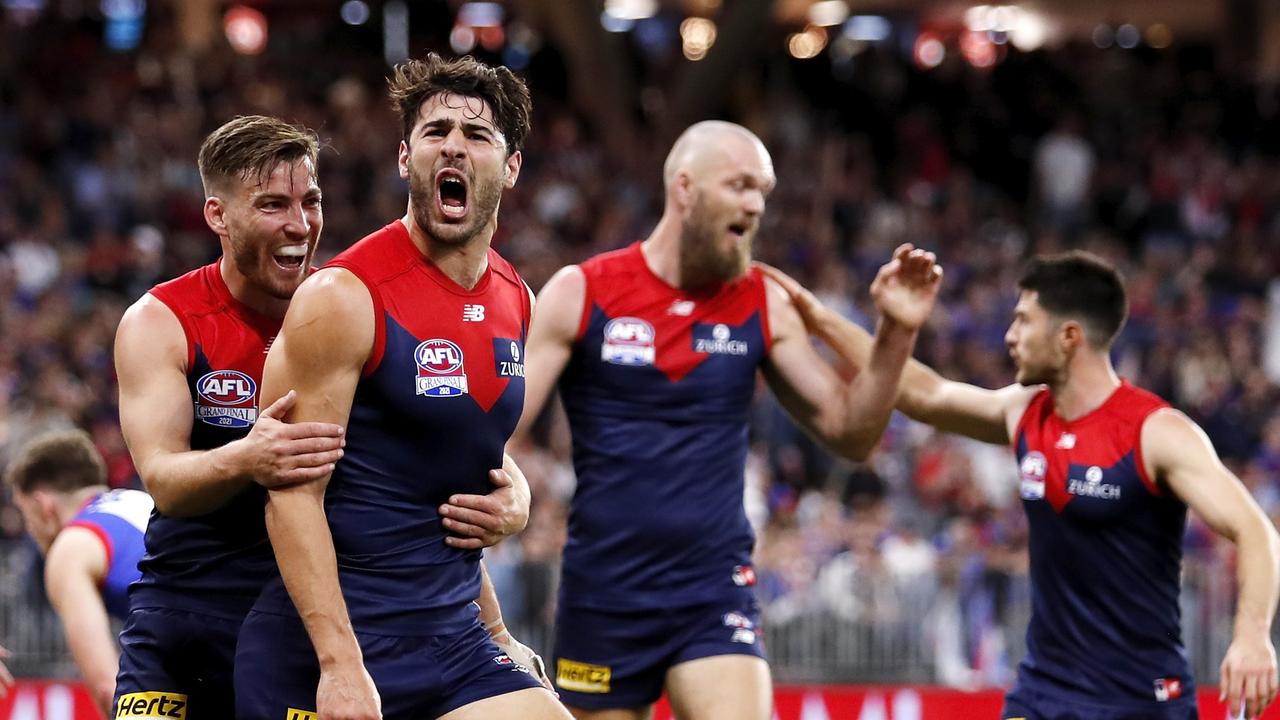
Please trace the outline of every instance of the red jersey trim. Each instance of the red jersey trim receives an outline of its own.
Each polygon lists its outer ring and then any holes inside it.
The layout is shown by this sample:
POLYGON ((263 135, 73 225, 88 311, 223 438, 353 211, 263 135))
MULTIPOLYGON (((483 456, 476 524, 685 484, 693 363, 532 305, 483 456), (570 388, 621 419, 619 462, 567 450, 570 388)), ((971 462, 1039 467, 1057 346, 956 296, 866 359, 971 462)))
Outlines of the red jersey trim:
POLYGON ((380 292, 371 281, 356 264, 350 262, 343 258, 337 258, 327 263, 325 267, 335 267, 342 268, 350 272, 364 285, 372 300, 375 326, 375 338, 370 354, 362 369, 361 377, 369 377, 378 367, 384 354, 386 342, 385 317, 385 309, 380 292))
POLYGON ((167 307, 178 321, 183 332, 187 350, 185 364, 183 369, 184 373, 190 372, 195 360, 195 343, 193 335, 193 330, 188 321, 186 314, 177 308, 177 298, 165 297, 169 294, 167 290, 158 286, 148 291, 151 295, 167 307))
POLYGON ((585 335, 591 315, 591 309, 593 304, 592 297, 592 286, 590 274, 585 267, 579 265, 579 269, 583 276, 584 283, 583 302, 583 306, 580 315, 579 325, 576 334, 575 341, 581 340, 585 335))
POLYGON ((106 555, 106 566, 107 572, 104 572, 102 577, 99 582, 99 587, 105 585, 107 575, 111 566, 114 554, 113 543, 108 533, 100 526, 94 523, 82 520, 73 520, 66 525, 66 527, 80 527, 91 531, 101 542, 106 555))
POLYGON ((1050 395, 1050 389, 1044 388, 1032 397, 1015 427, 1015 431, 1011 439, 1012 447, 1016 450, 1019 440, 1023 435, 1033 409, 1040 413, 1040 408, 1044 401, 1050 395))
POLYGON ((760 269, 753 266, 748 271, 750 277, 754 279, 758 286, 761 329, 765 347, 766 356, 771 350, 773 340, 769 320, 769 305, 767 280, 760 269))

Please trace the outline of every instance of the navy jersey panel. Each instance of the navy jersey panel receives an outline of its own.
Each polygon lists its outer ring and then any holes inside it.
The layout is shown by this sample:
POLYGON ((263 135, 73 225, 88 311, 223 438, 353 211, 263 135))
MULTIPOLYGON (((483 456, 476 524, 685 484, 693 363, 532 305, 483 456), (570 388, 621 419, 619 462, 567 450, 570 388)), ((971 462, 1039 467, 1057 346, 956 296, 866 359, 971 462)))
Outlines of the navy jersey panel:
POLYGON ((570 513, 562 577, 562 602, 577 607, 666 607, 675 604, 691 605, 728 597, 754 576, 747 571, 755 538, 743 508, 744 470, 748 444, 747 420, 758 368, 769 350, 763 279, 756 271, 709 294, 687 293, 666 285, 647 268, 638 244, 591 259, 582 265, 587 288, 583 321, 570 363, 561 377, 560 388, 572 429, 574 466, 578 482, 570 513))
POLYGON ((1032 616, 1027 633, 1027 653, 1019 668, 1018 687, 1071 702, 1100 702, 1113 707, 1155 708, 1194 702, 1194 685, 1181 639, 1179 591, 1186 506, 1148 477, 1141 456, 1140 432, 1146 417, 1166 405, 1159 398, 1124 383, 1100 408, 1070 423, 1054 414, 1052 397, 1047 390, 1033 398, 1015 433, 1015 449, 1020 463, 1022 500, 1029 520, 1032 616))
MULTIPOLYGON (((530 304, 525 285, 506 262, 491 251, 489 271, 470 292, 453 283, 419 253, 398 220, 340 255, 333 264, 351 271, 369 288, 378 316, 374 354, 357 385, 347 429, 345 453, 327 486, 325 506, 337 557, 340 583, 355 629, 402 635, 440 633, 475 621, 481 552, 449 548, 436 508, 454 493, 488 493, 488 471, 503 466, 503 449, 521 414, 524 394, 523 349, 530 304)), ((272 581, 257 608, 267 612, 293 612, 281 582, 272 581)))
MULTIPOLYGON (((142 577, 130 592, 133 607, 166 607, 207 612, 230 618, 243 618, 274 567, 274 559, 267 539, 264 514, 265 490, 252 484, 219 509, 198 517, 172 518, 154 510, 146 535, 146 553, 140 565, 142 577)), ((257 418, 259 389, 266 352, 281 323, 256 313, 230 295, 216 262, 153 288, 150 293, 173 310, 184 330, 188 342, 187 381, 194 414, 190 442, 192 450, 212 449, 246 436, 257 418)))
POLYGON ((122 620, 127 614, 129 606, 128 587, 141 576, 137 565, 145 552, 144 535, 154 502, 145 492, 122 489, 105 492, 91 499, 69 522, 68 526, 82 527, 95 533, 102 542, 107 556, 107 568, 101 586, 102 599, 109 614, 122 620))

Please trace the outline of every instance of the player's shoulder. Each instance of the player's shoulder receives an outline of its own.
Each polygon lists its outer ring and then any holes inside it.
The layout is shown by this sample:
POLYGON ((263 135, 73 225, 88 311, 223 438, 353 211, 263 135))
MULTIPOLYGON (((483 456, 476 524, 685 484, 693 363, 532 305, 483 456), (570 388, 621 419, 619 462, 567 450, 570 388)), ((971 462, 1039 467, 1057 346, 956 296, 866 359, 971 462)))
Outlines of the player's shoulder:
POLYGON ((398 219, 362 238, 341 252, 322 267, 321 271, 332 268, 345 268, 355 274, 367 284, 376 284, 403 271, 411 264, 414 257, 410 250, 413 246, 407 229, 402 221, 398 219))
POLYGON ((598 254, 582 262, 578 266, 583 274, 592 278, 632 273, 641 268, 643 261, 639 241, 623 247, 598 254))
POLYGON ((1140 415, 1144 417, 1156 411, 1170 407, 1168 402, 1155 393, 1131 384, 1127 381, 1123 381, 1117 391, 1117 402, 1108 404, 1119 411, 1132 415, 1140 415))
POLYGON ((527 292, 527 286, 515 267, 495 249, 490 247, 488 251, 487 260, 492 272, 508 284, 514 286, 523 292, 527 292))

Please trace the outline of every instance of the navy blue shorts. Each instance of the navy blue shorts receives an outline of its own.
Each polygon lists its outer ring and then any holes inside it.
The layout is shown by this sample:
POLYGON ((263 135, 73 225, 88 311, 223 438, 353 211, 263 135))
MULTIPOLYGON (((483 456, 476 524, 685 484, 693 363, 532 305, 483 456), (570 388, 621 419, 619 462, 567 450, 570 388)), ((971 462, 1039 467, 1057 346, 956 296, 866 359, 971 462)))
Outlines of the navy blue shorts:
MULTIPOLYGON (((379 692, 384 720, 423 720, 437 717, 478 700, 541 686, 537 679, 503 653, 491 640, 479 622, 464 630, 444 636, 404 637, 356 633, 365 665, 379 692)), ((314 650, 300 618, 251 611, 245 622, 237 649, 235 675, 237 720, 307 720, 314 717, 319 670, 314 650)))
POLYGON ((1118 708, 1067 702, 1023 688, 1015 688, 1006 697, 1004 709, 1001 716, 1003 720, 1197 720, 1198 712, 1194 699, 1167 705, 1163 704, 1142 708, 1118 708))
POLYGON ((163 608, 138 608, 129 613, 120 636, 122 651, 113 707, 117 720, 147 717, 183 717, 187 720, 223 720, 234 717, 233 672, 232 668, 237 638, 241 621, 163 608))
POLYGON ((660 608, 640 610, 607 610, 567 607, 562 603, 557 611, 554 673, 563 704, 588 709, 640 708, 650 705, 660 697, 669 667, 703 657, 742 654, 765 658, 759 607, 748 588, 735 600, 681 608, 660 608))

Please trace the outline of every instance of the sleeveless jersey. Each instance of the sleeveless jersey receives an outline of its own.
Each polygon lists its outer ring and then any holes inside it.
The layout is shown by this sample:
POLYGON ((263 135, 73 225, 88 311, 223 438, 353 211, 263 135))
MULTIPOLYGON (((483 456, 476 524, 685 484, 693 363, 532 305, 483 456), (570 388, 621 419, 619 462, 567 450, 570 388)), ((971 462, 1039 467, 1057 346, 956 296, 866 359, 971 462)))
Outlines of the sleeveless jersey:
MULTIPOLYGON (((130 599, 134 607, 158 607, 201 612, 233 619, 244 617, 274 567, 274 558, 267 539, 264 514, 265 490, 253 483, 216 511, 198 517, 170 518, 154 510, 146 535, 146 554, 141 563, 142 576, 130 599)), ((187 343, 187 381, 194 414, 190 442, 193 451, 215 448, 246 436, 257 418, 259 389, 266 352, 280 327, 280 321, 263 316, 233 298, 220 273, 218 261, 152 288, 151 294, 172 309, 183 327, 187 343)))
POLYGON ((94 497, 72 518, 66 527, 82 527, 94 533, 102 543, 106 553, 107 569, 100 588, 105 607, 110 615, 122 619, 128 614, 128 586, 140 577, 138 564, 144 553, 144 535, 153 506, 152 498, 144 492, 122 489, 105 492, 94 497))
POLYGON ((1140 432, 1150 414, 1168 405, 1158 397, 1124 382, 1100 407, 1070 423, 1055 415, 1049 390, 1036 394, 1021 419, 1013 440, 1020 465, 1021 495, 1029 523, 1032 614, 1027 633, 1027 653, 1019 668, 1018 686, 1065 700, 1139 708, 1174 702, 1195 703, 1194 683, 1181 640, 1179 590, 1186 505, 1147 476, 1141 452, 1140 432))
POLYGON ((697 604, 733 596, 756 579, 749 563, 755 539, 743 505, 745 463, 748 446, 748 415, 755 388, 756 372, 770 347, 763 276, 754 268, 744 277, 708 292, 686 292, 670 286, 649 270, 638 242, 626 248, 600 255, 580 265, 586 281, 585 303, 572 356, 559 385, 571 426, 577 486, 571 508, 562 575, 562 603, 578 607, 647 608, 697 604))
MULTIPOLYGON (((488 270, 472 290, 463 289, 425 258, 412 242, 405 226, 397 220, 353 245, 328 264, 351 271, 369 290, 375 310, 375 345, 356 388, 347 428, 345 454, 337 465, 326 491, 325 506, 337 558, 340 585, 355 630, 393 635, 428 635, 458 630, 476 622, 480 552, 449 547, 436 509, 454 493, 489 493, 488 471, 502 466, 504 446, 519 419, 524 399, 524 343, 531 307, 528 289, 512 267, 493 250, 488 252, 488 270)), ((276 614, 296 614, 281 580, 277 576, 268 585, 255 609, 276 614)))

